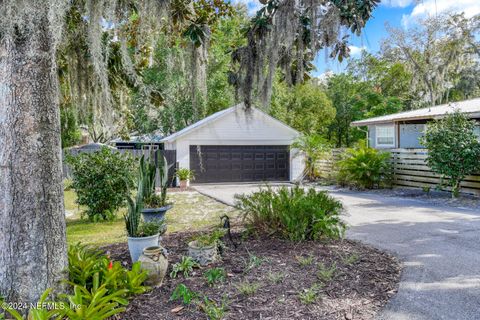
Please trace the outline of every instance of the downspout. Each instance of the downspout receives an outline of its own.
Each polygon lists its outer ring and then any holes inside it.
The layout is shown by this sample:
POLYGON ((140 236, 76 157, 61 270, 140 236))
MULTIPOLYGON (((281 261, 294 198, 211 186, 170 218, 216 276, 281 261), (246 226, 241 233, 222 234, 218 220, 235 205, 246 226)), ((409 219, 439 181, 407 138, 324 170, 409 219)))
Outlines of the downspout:
POLYGON ((369 148, 369 130, 362 129, 359 127, 357 127, 358 130, 363 132, 366 133, 366 147, 369 148))

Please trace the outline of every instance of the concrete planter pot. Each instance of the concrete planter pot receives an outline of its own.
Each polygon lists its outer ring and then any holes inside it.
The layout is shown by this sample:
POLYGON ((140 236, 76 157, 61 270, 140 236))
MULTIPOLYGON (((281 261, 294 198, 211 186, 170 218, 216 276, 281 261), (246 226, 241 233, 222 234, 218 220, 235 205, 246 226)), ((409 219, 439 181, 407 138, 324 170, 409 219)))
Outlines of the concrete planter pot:
POLYGON ((188 255, 193 259, 203 266, 207 265, 217 260, 218 256, 218 252, 217 245, 213 244, 209 246, 199 246, 197 241, 192 241, 188 243, 188 255))
POLYGON ((128 245, 131 258, 133 263, 137 261, 143 252, 144 248, 150 247, 159 246, 160 242, 161 239, 159 234, 158 234, 146 237, 127 237, 128 241, 128 245))
POLYGON ((141 265, 141 269, 148 271, 148 277, 145 283, 146 285, 154 287, 160 287, 167 272, 168 266, 168 259, 166 254, 166 250, 159 246, 154 246, 152 247, 148 247, 143 249, 143 253, 138 260, 141 265))
POLYGON ((146 208, 142 209, 142 216, 144 221, 147 222, 153 222, 157 220, 161 221, 165 219, 165 215, 168 210, 169 210, 174 206, 170 205, 166 205, 166 206, 158 208, 146 208))

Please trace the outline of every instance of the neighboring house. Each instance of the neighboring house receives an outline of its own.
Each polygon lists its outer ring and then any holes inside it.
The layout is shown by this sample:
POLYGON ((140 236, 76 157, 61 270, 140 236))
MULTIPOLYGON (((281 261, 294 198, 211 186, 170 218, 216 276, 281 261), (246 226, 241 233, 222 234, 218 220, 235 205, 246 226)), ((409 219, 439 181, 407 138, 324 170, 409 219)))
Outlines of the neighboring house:
POLYGON ((153 133, 141 135, 133 135, 127 140, 119 138, 109 142, 114 144, 117 149, 122 149, 145 150, 155 150, 163 148, 163 143, 161 143, 163 136, 161 132, 157 130, 153 133))
POLYGON ((468 116, 468 117, 477 121, 476 132, 480 139, 480 98, 469 100, 415 110, 383 116, 352 122, 352 126, 360 127, 363 126, 368 126, 368 138, 369 146, 379 149, 386 148, 424 148, 421 144, 419 139, 423 136, 426 127, 430 121, 443 117, 447 114, 458 110, 468 116))
POLYGON ((290 145, 301 134, 280 121, 253 107, 247 111, 243 104, 239 105, 217 112, 161 140, 166 150, 176 150, 176 157, 179 168, 193 169, 196 183, 211 182, 240 182, 263 181, 292 181, 301 177, 304 169, 303 158, 297 150, 290 150, 290 145))

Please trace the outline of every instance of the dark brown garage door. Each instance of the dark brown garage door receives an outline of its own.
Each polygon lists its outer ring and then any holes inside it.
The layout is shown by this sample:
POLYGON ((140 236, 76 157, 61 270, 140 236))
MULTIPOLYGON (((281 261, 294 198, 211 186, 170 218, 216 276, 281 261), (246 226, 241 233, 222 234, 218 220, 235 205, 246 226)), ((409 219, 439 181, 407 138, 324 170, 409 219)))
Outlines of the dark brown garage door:
POLYGON ((194 183, 219 182, 237 182, 260 181, 289 181, 289 146, 198 146, 194 145, 190 147, 190 168, 194 170, 195 178, 194 183))

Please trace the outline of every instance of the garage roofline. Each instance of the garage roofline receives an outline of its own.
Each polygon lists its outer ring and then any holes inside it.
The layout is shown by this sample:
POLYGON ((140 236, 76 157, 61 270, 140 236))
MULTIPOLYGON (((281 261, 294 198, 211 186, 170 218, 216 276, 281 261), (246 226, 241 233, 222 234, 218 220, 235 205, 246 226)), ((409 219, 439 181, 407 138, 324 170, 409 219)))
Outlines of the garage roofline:
MULTIPOLYGON (((243 111, 246 111, 243 103, 241 103, 226 109, 222 110, 211 115, 187 127, 164 138, 159 142, 163 142, 162 143, 175 141, 175 140, 207 125, 222 118, 227 115, 240 109, 243 109, 243 111)), ((251 107, 252 111, 258 111, 271 120, 272 120, 286 129, 290 131, 294 134, 299 136, 300 132, 297 131, 281 121, 273 117, 261 110, 257 108, 251 107)))

